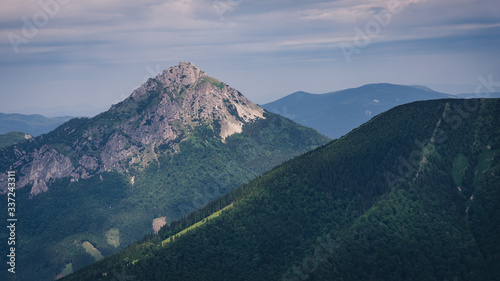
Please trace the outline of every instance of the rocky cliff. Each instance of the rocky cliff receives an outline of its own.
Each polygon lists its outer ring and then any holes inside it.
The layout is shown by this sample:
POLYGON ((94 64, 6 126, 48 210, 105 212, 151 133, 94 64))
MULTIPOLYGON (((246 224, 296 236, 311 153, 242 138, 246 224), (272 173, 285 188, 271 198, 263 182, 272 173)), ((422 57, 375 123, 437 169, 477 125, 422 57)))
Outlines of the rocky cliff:
MULTIPOLYGON (((143 168, 158 159, 158 155, 167 151, 175 152, 178 144, 189 136, 194 128, 203 124, 211 126, 218 134, 222 141, 233 134, 241 132, 244 124, 263 118, 264 110, 244 97, 240 92, 209 76, 190 62, 183 62, 164 71, 156 77, 150 79, 123 101, 111 107, 108 111, 90 119, 76 119, 62 125, 51 133, 35 138, 24 144, 0 152, 4 168, 17 169, 19 177, 17 187, 21 188, 27 186, 31 187, 31 197, 47 191, 50 183, 59 178, 70 177, 74 181, 87 178, 105 171, 114 171, 127 172, 130 166, 143 168), (60 140, 54 143, 54 139, 60 140)), ((6 175, 1 174, 0 179, 1 194, 6 192, 6 175)))

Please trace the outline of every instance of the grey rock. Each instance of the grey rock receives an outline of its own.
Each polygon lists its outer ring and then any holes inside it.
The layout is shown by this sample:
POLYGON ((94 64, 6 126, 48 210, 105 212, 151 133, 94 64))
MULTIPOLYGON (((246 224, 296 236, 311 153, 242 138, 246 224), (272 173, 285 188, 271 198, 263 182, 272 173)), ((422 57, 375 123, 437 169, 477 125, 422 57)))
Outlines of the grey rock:
POLYGON ((55 179, 70 176, 74 168, 69 158, 61 154, 56 150, 48 145, 44 145, 40 149, 36 149, 31 153, 26 155, 17 162, 16 162, 18 166, 14 165, 14 169, 20 170, 20 174, 22 175, 17 183, 18 188, 22 187, 28 184, 33 184, 30 192, 30 196, 34 196, 39 194, 48 190, 48 184, 54 181, 55 179))
MULTIPOLYGON (((79 128, 64 124, 60 128, 64 138, 75 140, 69 144, 59 145, 57 150, 48 143, 28 152, 17 147, 13 147, 16 160, 13 166, 19 173, 18 188, 32 184, 31 197, 46 191, 51 183, 57 178, 70 177, 73 181, 89 178, 106 171, 128 172, 130 165, 134 164, 143 168, 158 159, 159 146, 170 148, 171 152, 175 152, 176 144, 187 138, 195 127, 208 123, 213 128, 220 128, 220 136, 222 141, 232 134, 241 132, 244 124, 263 117, 264 110, 244 97, 240 92, 215 79, 210 77, 190 62, 182 62, 164 71, 156 77, 150 79, 137 89, 124 101, 114 105, 106 112, 84 122, 85 129, 77 136, 79 128)), ((0 176, 1 193, 6 193, 6 176, 0 176)), ((34 138, 29 141, 33 143, 39 138, 34 138)))

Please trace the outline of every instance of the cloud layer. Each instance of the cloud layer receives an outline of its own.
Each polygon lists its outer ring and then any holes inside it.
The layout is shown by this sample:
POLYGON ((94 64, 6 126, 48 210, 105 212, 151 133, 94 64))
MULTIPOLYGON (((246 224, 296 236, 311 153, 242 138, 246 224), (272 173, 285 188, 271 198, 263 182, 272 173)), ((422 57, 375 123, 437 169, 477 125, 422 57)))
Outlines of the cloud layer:
POLYGON ((423 84, 441 90, 472 91, 479 75, 491 75, 500 81, 499 55, 497 50, 500 45, 500 3, 496 0, 341 0, 337 1, 189 0, 139 0, 135 1, 103 0, 80 1, 76 0, 4 0, 0 12, 0 92, 3 102, 0 106, 0 112, 35 106, 59 106, 82 103, 105 107, 127 95, 147 77, 180 61, 193 61, 210 75, 215 76, 239 89, 248 97, 257 102, 267 102, 294 91, 302 90, 320 93, 375 82, 387 82, 409 84, 423 84))

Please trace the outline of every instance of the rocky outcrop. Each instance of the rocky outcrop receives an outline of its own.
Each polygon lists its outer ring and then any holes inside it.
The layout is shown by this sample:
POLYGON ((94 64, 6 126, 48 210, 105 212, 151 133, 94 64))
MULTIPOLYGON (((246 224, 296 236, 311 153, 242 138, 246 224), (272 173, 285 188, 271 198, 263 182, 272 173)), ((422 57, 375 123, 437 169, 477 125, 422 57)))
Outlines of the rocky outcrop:
MULTIPOLYGON (((105 171, 117 171, 126 173, 131 163, 143 168, 159 158, 157 153, 165 153, 164 148, 173 149, 177 143, 188 137, 196 126, 207 124, 218 131, 222 141, 233 134, 241 132, 244 124, 263 117, 264 110, 244 97, 241 93, 216 79, 210 77, 190 62, 183 62, 164 71, 155 78, 151 78, 122 102, 112 106, 109 111, 77 124, 64 123, 60 129, 50 133, 48 137, 29 139, 33 143, 41 143, 39 147, 31 150, 14 146, 15 161, 11 166, 18 171, 18 188, 32 184, 31 195, 34 196, 48 190, 49 184, 58 178, 71 177, 73 181, 88 178, 105 171)), ((0 192, 6 192, 6 175, 0 175, 0 192)))
POLYGON ((24 156, 14 164, 14 168, 19 167, 20 174, 22 175, 17 183, 17 187, 22 187, 28 184, 32 184, 30 195, 34 196, 48 190, 48 184, 58 178, 69 177, 74 170, 71 160, 67 157, 61 154, 56 150, 48 145, 44 145, 39 149, 35 149, 35 151, 24 156))
POLYGON ((103 148, 100 156, 102 163, 102 169, 106 171, 116 170, 119 171, 123 171, 124 169, 125 163, 121 163, 130 158, 134 155, 138 153, 138 147, 131 144, 130 140, 124 136, 116 132, 109 140, 103 148))
POLYGON ((233 134, 241 132, 244 123, 250 122, 258 118, 263 118, 264 110, 244 97, 240 92, 215 79, 210 77, 191 63, 182 61, 179 65, 166 70, 155 78, 150 79, 121 104, 115 106, 115 110, 128 111, 134 106, 146 99, 155 100, 158 102, 141 115, 136 116, 122 125, 122 129, 136 141, 146 144, 150 144, 167 139, 172 140, 178 137, 183 130, 183 126, 196 125, 203 123, 219 122, 221 126, 220 137, 224 139, 233 134), (138 123, 142 124, 139 128, 134 125, 138 123))

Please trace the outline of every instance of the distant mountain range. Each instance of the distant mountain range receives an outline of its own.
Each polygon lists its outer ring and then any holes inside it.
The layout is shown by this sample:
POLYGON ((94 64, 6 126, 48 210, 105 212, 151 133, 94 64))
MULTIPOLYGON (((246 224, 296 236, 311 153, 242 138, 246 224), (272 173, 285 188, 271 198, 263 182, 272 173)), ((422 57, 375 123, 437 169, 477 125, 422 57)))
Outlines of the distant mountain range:
POLYGON ((426 87, 420 86, 408 86, 389 84, 370 84, 361 87, 323 94, 312 94, 305 92, 297 92, 270 103, 264 104, 261 106, 271 112, 276 113, 291 119, 300 124, 316 129, 321 133, 331 138, 338 138, 346 134, 353 129, 366 122, 376 115, 396 106, 416 101, 449 98, 455 97, 448 94, 436 92, 426 87))
MULTIPOLYGON (((372 117, 395 106, 415 101, 445 98, 477 98, 481 97, 500 98, 500 93, 478 94, 466 94, 452 95, 436 92, 426 86, 407 86, 388 84, 370 84, 357 88, 323 94, 312 94, 304 92, 297 92, 273 102, 262 105, 266 110, 279 114, 303 125, 310 127, 331 138, 338 138, 358 126, 367 121, 372 117)), ((10 114, 0 113, 0 134, 15 131, 24 132, 36 136, 49 132, 73 117, 63 115, 80 116, 95 116, 101 111, 94 107, 80 105, 75 107, 63 108, 39 109, 34 108, 23 110, 27 112, 45 112, 44 117, 40 114, 10 114), (47 116, 65 116, 63 117, 45 117, 47 116)))
MULTIPOLYGON (((209 76, 191 63, 183 62, 148 80, 131 94, 128 98, 93 118, 74 118, 48 133, 0 150, 0 171, 16 170, 16 201, 20 203, 15 216, 23 223, 17 230, 16 243, 18 273, 12 276, 6 269, 0 272, 0 280, 52 280, 112 254, 160 227, 182 217, 288 159, 327 143, 330 139, 311 129, 278 115, 266 111, 223 82, 209 76)), ((1 172, 0 180, 0 201, 7 202, 7 173, 1 172)), ((9 249, 7 243, 0 243, 0 253, 7 253, 9 249)), ((0 264, 6 265, 8 256, 1 254, 0 264)), ((7 221, 6 212, 1 212, 0 218, 7 221)), ((0 238, 6 230, 0 231, 0 238)))
POLYGON ((107 108, 103 107, 99 107, 86 104, 74 104, 76 105, 64 106, 42 107, 31 107, 21 108, 11 111, 4 113, 15 113, 19 114, 28 115, 38 114, 47 117, 71 116, 78 117, 92 117, 104 112, 107 108))
MULTIPOLYGON (((120 280, 201 280, 205 281, 234 280, 419 280, 500 280, 500 99, 445 99, 406 104, 386 111, 337 140, 293 159, 243 185, 192 213, 187 217, 161 229, 157 235, 150 235, 125 250, 62 279, 68 281, 120 280)), ((380 94, 369 98, 381 98, 380 94)))
POLYGON ((500 92, 495 92, 491 93, 479 93, 481 94, 470 93, 458 94, 454 96, 457 98, 463 98, 467 99, 472 98, 500 98, 500 92))
POLYGON ((73 117, 55 117, 51 118, 47 117, 37 114, 31 115, 17 114, 10 114, 0 113, 0 134, 4 134, 15 131, 29 134, 33 136, 38 136, 42 134, 47 133, 53 130, 65 122, 71 119, 73 117))

